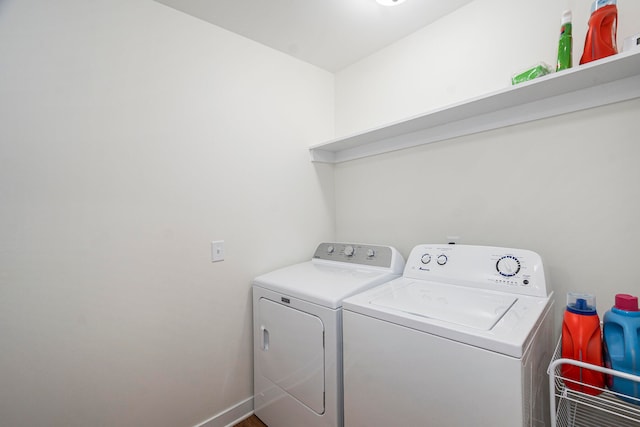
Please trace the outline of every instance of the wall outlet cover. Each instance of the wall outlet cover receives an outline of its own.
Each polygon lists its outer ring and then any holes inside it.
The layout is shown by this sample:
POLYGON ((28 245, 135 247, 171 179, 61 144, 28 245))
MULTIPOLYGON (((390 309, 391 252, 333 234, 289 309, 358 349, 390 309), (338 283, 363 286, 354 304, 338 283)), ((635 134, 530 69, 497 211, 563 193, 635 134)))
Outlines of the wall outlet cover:
POLYGON ((224 242, 223 240, 220 240, 216 241, 212 241, 211 244, 211 260, 212 262, 216 262, 223 261, 225 253, 224 242))

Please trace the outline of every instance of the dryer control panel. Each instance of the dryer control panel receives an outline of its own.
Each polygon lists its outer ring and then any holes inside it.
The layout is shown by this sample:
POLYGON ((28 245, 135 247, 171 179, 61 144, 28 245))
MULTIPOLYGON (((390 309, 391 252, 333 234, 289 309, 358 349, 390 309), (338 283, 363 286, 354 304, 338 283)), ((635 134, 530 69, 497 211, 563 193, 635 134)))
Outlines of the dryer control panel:
POLYGON ((475 288, 492 290, 530 296, 547 297, 548 293, 543 266, 541 258, 538 254, 529 250, 482 246, 435 244, 423 244, 415 247, 409 257, 404 272, 404 277, 475 288))
MULTIPOLYGON (((387 269, 394 268, 403 263, 402 257, 393 247, 387 246, 374 245, 351 243, 321 243, 317 248, 313 257, 314 260, 320 260, 344 262, 352 264, 360 264, 368 266, 379 267, 387 269)), ((399 268, 402 270, 403 266, 399 268)))

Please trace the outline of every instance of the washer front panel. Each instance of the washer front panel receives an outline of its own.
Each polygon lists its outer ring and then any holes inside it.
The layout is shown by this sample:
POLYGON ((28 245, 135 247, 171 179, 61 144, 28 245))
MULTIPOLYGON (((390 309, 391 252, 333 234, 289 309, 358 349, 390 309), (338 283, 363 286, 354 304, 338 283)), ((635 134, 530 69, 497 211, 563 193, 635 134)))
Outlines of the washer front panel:
POLYGON ((345 426, 387 427, 398 426, 431 426, 444 427, 463 426, 522 427, 522 423, 513 422, 522 419, 523 406, 522 391, 522 365, 521 360, 442 338, 344 310, 344 350, 345 426))

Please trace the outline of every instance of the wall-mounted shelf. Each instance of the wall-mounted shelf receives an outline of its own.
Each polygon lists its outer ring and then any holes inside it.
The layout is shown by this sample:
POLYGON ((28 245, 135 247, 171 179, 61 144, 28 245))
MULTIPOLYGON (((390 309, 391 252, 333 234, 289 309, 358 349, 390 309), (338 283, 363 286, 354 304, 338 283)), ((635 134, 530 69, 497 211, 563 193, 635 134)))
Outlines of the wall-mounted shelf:
POLYGON ((499 128, 586 109, 640 97, 640 49, 636 49, 546 76, 479 97, 455 104, 404 120, 309 147, 313 162, 338 163, 499 128))

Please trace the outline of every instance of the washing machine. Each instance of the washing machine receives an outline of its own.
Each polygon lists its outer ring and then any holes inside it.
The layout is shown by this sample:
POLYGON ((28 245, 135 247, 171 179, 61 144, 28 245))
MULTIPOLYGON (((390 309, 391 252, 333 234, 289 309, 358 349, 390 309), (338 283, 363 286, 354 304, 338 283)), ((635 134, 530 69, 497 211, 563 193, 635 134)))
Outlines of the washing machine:
POLYGON ((431 426, 438 427, 499 426, 548 426, 548 383, 546 368, 553 352, 553 303, 540 256, 533 251, 481 246, 424 244, 416 246, 410 254, 402 277, 343 300, 343 320, 345 427, 431 426))
POLYGON ((339 243, 320 243, 311 260, 277 270, 255 278, 253 284, 254 350, 254 412, 268 427, 343 427, 342 334, 342 299, 401 276, 404 266, 404 260, 397 250, 390 246, 339 243))

